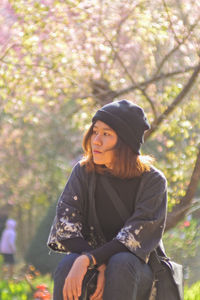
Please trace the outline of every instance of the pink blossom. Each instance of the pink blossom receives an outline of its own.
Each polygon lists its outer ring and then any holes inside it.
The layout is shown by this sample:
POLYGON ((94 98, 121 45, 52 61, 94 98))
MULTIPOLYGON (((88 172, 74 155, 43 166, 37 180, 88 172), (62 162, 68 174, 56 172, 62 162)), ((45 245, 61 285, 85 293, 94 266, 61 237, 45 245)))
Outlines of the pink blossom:
POLYGON ((189 227, 190 226, 190 222, 189 221, 185 221, 184 223, 184 227, 189 227))

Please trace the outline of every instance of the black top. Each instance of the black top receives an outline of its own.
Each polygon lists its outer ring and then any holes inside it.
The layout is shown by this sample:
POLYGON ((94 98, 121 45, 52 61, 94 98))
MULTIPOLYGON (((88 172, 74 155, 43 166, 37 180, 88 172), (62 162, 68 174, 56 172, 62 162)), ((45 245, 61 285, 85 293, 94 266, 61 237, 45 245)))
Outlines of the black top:
POLYGON ((62 244, 68 248, 72 252, 81 253, 84 251, 90 251, 94 256, 96 260, 99 265, 107 261, 110 257, 116 253, 120 252, 129 251, 123 244, 118 241, 113 239, 121 228, 123 227, 124 223, 115 208, 109 196, 102 185, 100 180, 98 180, 100 176, 106 176, 108 181, 114 188, 124 203, 131 215, 134 211, 135 201, 137 193, 141 178, 140 177, 136 177, 129 179, 123 179, 109 175, 103 175, 97 174, 97 181, 95 193, 95 200, 97 216, 103 233, 106 239, 107 243, 103 245, 103 246, 93 250, 91 246, 82 238, 73 238, 62 241, 62 244))
POLYGON ((109 241, 114 238, 120 229, 123 227, 124 223, 111 200, 110 201, 110 197, 99 179, 100 176, 106 176, 109 183, 115 190, 120 198, 124 203, 127 209, 130 213, 131 216, 134 212, 135 200, 140 181, 140 177, 137 177, 129 179, 123 179, 109 175, 103 175, 97 174, 97 182, 95 194, 96 208, 97 216, 100 223, 101 228, 105 237, 107 241, 109 241))

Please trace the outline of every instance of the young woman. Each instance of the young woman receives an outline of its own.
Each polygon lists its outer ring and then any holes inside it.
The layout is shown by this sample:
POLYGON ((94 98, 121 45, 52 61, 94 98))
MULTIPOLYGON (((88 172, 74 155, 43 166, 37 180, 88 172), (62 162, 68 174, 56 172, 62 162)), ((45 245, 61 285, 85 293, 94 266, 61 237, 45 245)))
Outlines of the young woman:
POLYGON ((81 295, 82 283, 88 268, 95 266, 99 271, 95 293, 90 296, 90 300, 123 300, 145 300, 149 299, 152 287, 153 277, 151 269, 148 263, 151 252, 156 248, 161 246, 161 240, 164 229, 166 216, 166 180, 163 174, 151 165, 151 161, 140 155, 140 148, 143 142, 144 132, 150 128, 142 108, 125 99, 107 104, 97 111, 93 118, 92 123, 83 140, 84 159, 76 164, 58 202, 56 215, 48 241, 48 246, 55 251, 64 252, 69 252, 60 263, 55 273, 54 284, 54 300, 78 300, 81 295), (122 202, 129 214, 125 220, 121 214, 118 201, 122 202), (116 197, 110 192, 110 188, 114 191, 116 197))

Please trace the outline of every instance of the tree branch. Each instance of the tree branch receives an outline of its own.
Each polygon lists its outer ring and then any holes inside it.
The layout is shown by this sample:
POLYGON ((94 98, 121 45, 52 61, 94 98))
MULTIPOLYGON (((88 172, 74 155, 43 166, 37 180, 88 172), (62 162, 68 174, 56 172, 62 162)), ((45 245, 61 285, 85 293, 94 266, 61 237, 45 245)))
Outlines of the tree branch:
POLYGON ((174 206, 172 212, 168 213, 166 227, 165 229, 166 231, 174 227, 185 215, 190 208, 192 203, 193 198, 195 194, 200 178, 200 146, 199 144, 196 162, 193 171, 185 196, 181 199, 179 203, 174 206))
MULTIPOLYGON (((109 40, 103 31, 99 28, 100 31, 106 40, 110 45, 116 57, 126 73, 128 77, 132 83, 133 85, 137 85, 136 84, 133 78, 128 69, 123 62, 119 54, 115 49, 114 45, 113 45, 112 41, 109 40)), ((146 91, 143 90, 145 89, 139 88, 138 88, 150 104, 151 108, 152 106, 153 113, 156 119, 156 109, 152 99, 147 95, 146 91)))
MULTIPOLYGON (((95 96, 102 97, 100 98, 109 96, 111 101, 115 98, 131 92, 135 90, 136 89, 140 90, 143 89, 152 83, 159 81, 163 79, 166 79, 177 75, 186 73, 192 71, 190 70, 194 70, 197 66, 193 66, 195 67, 189 67, 184 70, 178 70, 173 72, 165 73, 161 73, 159 76, 153 77, 145 81, 143 81, 139 83, 134 84, 126 88, 117 91, 113 91, 112 89, 112 93, 111 93, 106 90, 105 92, 105 90, 101 92, 97 95, 95 96)), ((85 95, 80 98, 85 98, 93 96, 91 95, 85 95)))
MULTIPOLYGON (((111 101, 115 98, 131 92, 136 89, 140 90, 143 89, 152 83, 175 76, 181 74, 183 74, 195 69, 198 66, 192 66, 194 67, 189 67, 183 70, 179 70, 167 73, 162 73, 158 76, 154 76, 151 78, 145 81, 143 81, 139 83, 135 83, 128 87, 117 91, 103 91, 97 95, 95 96, 102 97, 106 97, 106 99, 109 95, 111 101)), ((28 67, 33 67, 42 68, 53 71, 54 72, 59 73, 59 71, 51 66, 35 64, 31 64, 23 64, 28 67)), ((17 68, 21 68, 21 64, 14 64, 10 62, 7 62, 0 58, 1 59, 3 63, 13 65, 17 67, 17 68)), ((79 97, 79 98, 83 99, 94 96, 92 95, 94 94, 86 94, 79 97)), ((69 76, 68 77, 77 85, 79 85, 76 81, 69 76)))
POLYGON ((178 0, 176 0, 176 2, 179 12, 180 15, 182 20, 183 20, 183 23, 186 27, 188 24, 188 18, 187 20, 188 16, 186 13, 185 15, 183 10, 182 3, 183 5, 182 1, 178 0))
POLYGON ((3 60, 6 55, 7 55, 10 50, 11 49, 16 46, 22 46, 19 44, 13 43, 15 44, 13 44, 8 47, 0 58, 0 61, 3 61, 5 63, 3 60))
POLYGON ((156 130, 159 125, 165 120, 168 115, 172 113, 179 103, 182 101, 189 91, 194 84, 197 78, 200 71, 200 61, 188 81, 181 91, 174 100, 160 116, 151 124, 151 129, 145 133, 145 140, 149 138, 156 130))
POLYGON ((146 98, 150 104, 154 117, 154 120, 157 120, 157 111, 156 111, 154 102, 148 94, 147 94, 145 89, 139 89, 141 90, 143 94, 146 98))
POLYGON ((172 55, 180 48, 180 46, 184 44, 187 39, 188 39, 191 34, 193 30, 197 25, 198 23, 199 25, 200 16, 194 23, 194 24, 191 25, 189 29, 188 34, 183 37, 182 41, 179 41, 177 45, 166 54, 159 64, 155 73, 154 76, 157 76, 165 63, 170 57, 172 55))
POLYGON ((138 4, 134 4, 132 8, 127 12, 125 16, 122 17, 118 24, 116 31, 116 36, 118 40, 118 36, 120 35, 120 33, 122 26, 132 14, 134 11, 136 7, 140 5, 140 3, 136 3, 138 4))
POLYGON ((166 79, 177 75, 186 73, 192 71, 190 70, 194 70, 197 66, 193 66, 195 67, 189 67, 184 70, 179 70, 172 72, 166 73, 162 73, 158 76, 154 76, 147 80, 139 83, 135 85, 133 85, 129 87, 115 92, 116 93, 116 97, 130 92, 136 89, 144 88, 145 87, 152 83, 159 81, 163 79, 166 79))
POLYGON ((171 30, 173 33, 175 39, 178 44, 180 44, 183 42, 179 41, 179 40, 174 29, 173 22, 172 23, 171 18, 170 16, 168 7, 165 1, 166 0, 162 0, 163 4, 164 7, 167 14, 169 23, 170 25, 171 30))
MULTIPOLYGON (((132 14, 134 11, 136 7, 140 5, 140 3, 136 3, 138 4, 134 4, 132 8, 131 7, 130 11, 128 11, 124 17, 122 17, 118 24, 117 28, 116 29, 116 35, 114 37, 116 42, 118 43, 120 34, 121 33, 121 29, 123 25, 132 14)), ((115 51, 114 54, 112 63, 112 67, 115 61, 116 57, 115 51)))

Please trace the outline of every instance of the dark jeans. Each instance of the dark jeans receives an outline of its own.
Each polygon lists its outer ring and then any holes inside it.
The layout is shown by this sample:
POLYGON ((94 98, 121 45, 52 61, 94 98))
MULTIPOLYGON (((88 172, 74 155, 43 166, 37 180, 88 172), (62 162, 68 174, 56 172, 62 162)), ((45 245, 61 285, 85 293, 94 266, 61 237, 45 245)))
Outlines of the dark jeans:
MULTIPOLYGON (((149 266, 143 262, 133 254, 128 252, 122 252, 112 256, 109 261, 106 268, 105 277, 106 278, 103 297, 103 300, 147 300, 150 293, 153 277, 152 272, 149 266)), ((63 300, 62 291, 65 279, 67 276, 75 259, 80 255, 76 254, 71 254, 65 256, 63 260, 59 264, 54 277, 54 295, 53 300, 63 300)))

